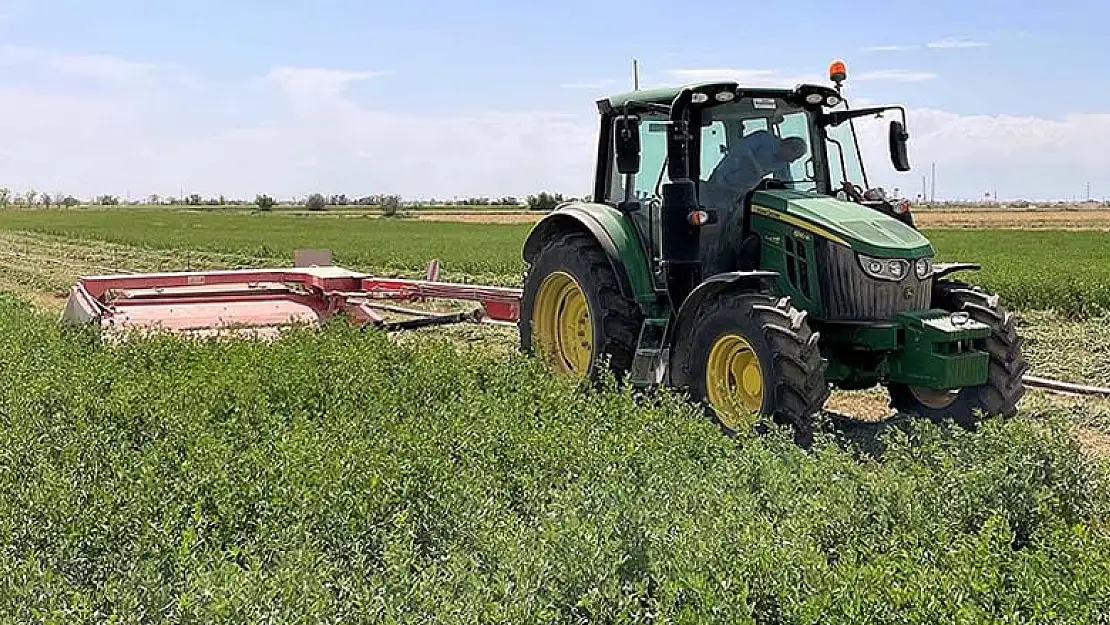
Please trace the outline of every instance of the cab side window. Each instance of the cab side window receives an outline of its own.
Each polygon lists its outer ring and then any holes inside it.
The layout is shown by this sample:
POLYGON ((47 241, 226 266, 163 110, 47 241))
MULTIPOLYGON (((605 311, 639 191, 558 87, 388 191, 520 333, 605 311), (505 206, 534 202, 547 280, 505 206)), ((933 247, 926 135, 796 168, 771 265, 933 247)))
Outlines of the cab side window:
POLYGON ((665 170, 667 147, 666 120, 661 117, 645 117, 641 119, 640 127, 641 147, 641 169, 636 179, 635 195, 638 200, 646 200, 659 195, 657 188, 659 184, 669 182, 665 170))
POLYGON ((778 133, 782 138, 797 137, 805 141, 807 152, 791 163, 789 168, 793 188, 797 190, 816 190, 816 184, 811 171, 813 154, 810 148, 810 137, 808 125, 808 119, 805 113, 798 112, 785 115, 782 121, 777 125, 778 133))
POLYGON ((701 144, 700 177, 705 180, 723 158, 728 146, 726 127, 723 121, 713 121, 711 124, 702 128, 701 144))

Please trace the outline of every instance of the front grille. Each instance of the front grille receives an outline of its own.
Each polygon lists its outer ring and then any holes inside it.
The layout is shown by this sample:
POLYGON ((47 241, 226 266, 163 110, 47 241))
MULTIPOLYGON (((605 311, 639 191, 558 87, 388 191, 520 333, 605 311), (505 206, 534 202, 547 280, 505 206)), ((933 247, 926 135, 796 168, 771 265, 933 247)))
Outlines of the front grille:
POLYGON ((857 261, 855 252, 844 246, 824 240, 816 241, 822 298, 827 321, 891 321, 901 312, 929 308, 931 299, 932 277, 920 281, 911 269, 908 275, 900 282, 876 280, 867 275, 857 261))

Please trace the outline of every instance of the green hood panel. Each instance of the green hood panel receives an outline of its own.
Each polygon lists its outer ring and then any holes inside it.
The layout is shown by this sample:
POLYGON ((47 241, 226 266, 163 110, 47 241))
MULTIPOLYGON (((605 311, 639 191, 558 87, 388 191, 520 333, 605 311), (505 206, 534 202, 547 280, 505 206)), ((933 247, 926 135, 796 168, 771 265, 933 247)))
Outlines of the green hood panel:
POLYGON ((898 220, 856 203, 843 201, 827 196, 790 190, 760 190, 753 196, 753 210, 764 207, 803 221, 836 235, 856 251, 867 255, 884 258, 894 257, 912 259, 933 256, 934 251, 929 241, 921 233, 898 220))

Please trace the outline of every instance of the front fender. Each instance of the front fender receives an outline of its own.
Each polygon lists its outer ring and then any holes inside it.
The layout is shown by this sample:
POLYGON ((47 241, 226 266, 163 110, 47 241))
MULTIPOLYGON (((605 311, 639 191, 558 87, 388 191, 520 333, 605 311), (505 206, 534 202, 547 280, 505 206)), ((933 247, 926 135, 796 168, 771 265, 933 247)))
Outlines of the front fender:
POLYGON ((935 280, 959 271, 977 271, 981 269, 980 264, 970 263, 946 263, 934 264, 934 268, 933 279, 935 280))
POLYGON ((569 202, 561 205, 543 218, 534 226, 525 241, 522 251, 524 261, 531 263, 546 241, 551 237, 563 232, 576 231, 586 232, 595 238, 606 254, 621 285, 622 295, 643 304, 655 303, 656 296, 645 251, 630 219, 616 209, 608 205, 583 202, 569 202))
POLYGON ((670 384, 680 388, 687 386, 689 339, 693 332, 693 322, 701 305, 710 297, 726 290, 737 288, 758 290, 765 285, 770 286, 773 280, 779 276, 779 272, 763 270, 726 272, 714 275, 705 280, 694 289, 685 300, 677 312, 666 342, 671 348, 667 370, 670 384))

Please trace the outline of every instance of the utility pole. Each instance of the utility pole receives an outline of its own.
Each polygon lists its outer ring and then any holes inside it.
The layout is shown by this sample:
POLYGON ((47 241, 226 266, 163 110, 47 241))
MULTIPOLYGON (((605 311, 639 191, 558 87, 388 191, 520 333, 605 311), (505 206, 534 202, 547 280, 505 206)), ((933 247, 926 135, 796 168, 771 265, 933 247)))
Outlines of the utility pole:
POLYGON ((1091 197, 1090 182, 1086 182, 1086 197, 1087 201, 1091 201, 1091 197))

